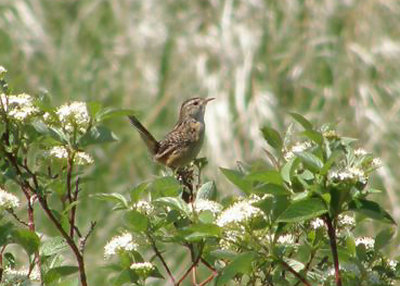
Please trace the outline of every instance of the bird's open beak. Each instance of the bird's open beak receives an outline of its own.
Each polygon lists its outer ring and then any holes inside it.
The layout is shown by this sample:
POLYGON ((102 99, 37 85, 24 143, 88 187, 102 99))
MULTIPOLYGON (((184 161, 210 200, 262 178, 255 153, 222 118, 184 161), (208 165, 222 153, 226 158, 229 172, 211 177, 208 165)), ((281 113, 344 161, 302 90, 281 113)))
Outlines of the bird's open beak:
POLYGON ((205 101, 205 103, 209 103, 208 102, 213 100, 216 98, 206 98, 205 101))

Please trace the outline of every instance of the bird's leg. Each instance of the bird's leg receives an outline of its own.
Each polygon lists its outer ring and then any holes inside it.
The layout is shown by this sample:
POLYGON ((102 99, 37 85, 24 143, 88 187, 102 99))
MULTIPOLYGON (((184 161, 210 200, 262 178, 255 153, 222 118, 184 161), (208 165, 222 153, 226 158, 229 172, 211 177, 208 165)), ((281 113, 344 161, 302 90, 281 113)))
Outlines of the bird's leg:
POLYGON ((192 168, 188 168, 182 167, 183 168, 179 168, 176 172, 178 181, 183 185, 184 189, 182 195, 182 199, 186 202, 188 203, 193 201, 193 179, 194 173, 192 168))

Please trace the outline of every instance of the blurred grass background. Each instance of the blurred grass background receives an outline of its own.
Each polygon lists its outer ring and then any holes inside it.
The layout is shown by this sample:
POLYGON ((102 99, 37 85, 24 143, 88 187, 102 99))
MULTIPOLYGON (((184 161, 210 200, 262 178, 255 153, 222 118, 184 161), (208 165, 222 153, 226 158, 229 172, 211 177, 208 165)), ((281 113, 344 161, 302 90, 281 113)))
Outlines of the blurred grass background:
MULTIPOLYGON (((179 106, 184 99, 195 96, 212 96, 218 99, 210 104, 206 114, 207 128, 207 140, 202 152, 211 161, 206 170, 206 177, 217 180, 220 193, 231 194, 235 191, 216 170, 218 166, 234 167, 237 161, 250 162, 260 157, 264 143, 258 130, 261 125, 268 124, 283 131, 288 123, 287 111, 298 111, 316 123, 339 122, 340 133, 360 138, 360 144, 382 158, 384 164, 372 184, 385 190, 384 195, 378 197, 399 222, 400 216, 399 200, 400 192, 399 144, 400 130, 400 2, 396 0, 283 0, 279 1, 269 0, 163 0, 0 0, 0 64, 9 70, 10 85, 18 92, 38 93, 47 90, 57 104, 72 100, 101 101, 105 106, 133 108, 158 139, 174 124, 179 106)), ((91 150, 96 159, 96 167, 91 171, 93 180, 87 184, 80 209, 81 225, 89 225, 88 218, 100 222, 95 234, 91 239, 86 257, 91 285, 104 285, 104 271, 98 271, 99 264, 103 266, 101 249, 121 223, 102 202, 95 201, 88 196, 97 192, 116 192, 127 194, 132 186, 159 173, 159 168, 152 163, 138 135, 125 120, 107 122, 119 137, 121 141, 101 148, 91 150)), ((395 242, 388 250, 393 256, 400 254, 395 242)), ((44 224, 48 218, 41 218, 44 224)))

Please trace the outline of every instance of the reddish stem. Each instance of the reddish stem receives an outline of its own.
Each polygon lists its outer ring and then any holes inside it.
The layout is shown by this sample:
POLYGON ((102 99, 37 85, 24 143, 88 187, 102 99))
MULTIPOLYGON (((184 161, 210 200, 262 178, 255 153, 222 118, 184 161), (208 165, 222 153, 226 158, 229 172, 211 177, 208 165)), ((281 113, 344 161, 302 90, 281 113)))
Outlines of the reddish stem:
POLYGON ((332 254, 334 264, 335 272, 335 281, 337 286, 342 286, 341 276, 339 266, 338 254, 337 250, 336 237, 336 233, 335 229, 332 224, 332 221, 328 214, 324 216, 324 220, 327 226, 328 230, 328 234, 330 241, 330 243, 332 254))

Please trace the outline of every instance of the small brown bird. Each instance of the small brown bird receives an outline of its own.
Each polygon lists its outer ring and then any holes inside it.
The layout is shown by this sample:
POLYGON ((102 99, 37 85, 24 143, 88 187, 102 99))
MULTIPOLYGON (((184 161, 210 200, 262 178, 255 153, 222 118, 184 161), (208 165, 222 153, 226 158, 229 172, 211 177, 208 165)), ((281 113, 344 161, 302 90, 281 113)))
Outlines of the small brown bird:
POLYGON ((160 163, 167 166, 172 169, 176 170, 186 165, 195 159, 201 149, 204 139, 205 124, 204 119, 205 109, 208 102, 215 98, 192 98, 185 101, 181 106, 178 121, 173 129, 167 134, 163 140, 157 141, 152 135, 139 121, 135 116, 128 116, 133 126, 138 130, 141 137, 155 160, 160 163))

